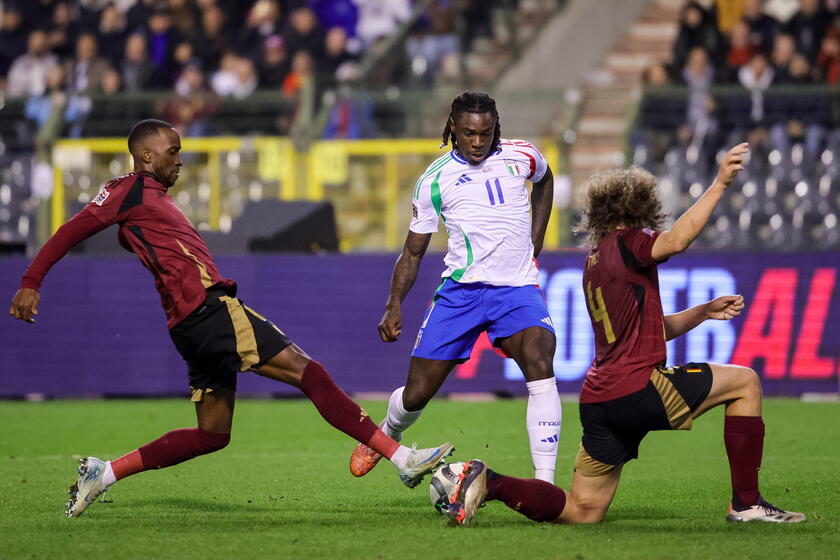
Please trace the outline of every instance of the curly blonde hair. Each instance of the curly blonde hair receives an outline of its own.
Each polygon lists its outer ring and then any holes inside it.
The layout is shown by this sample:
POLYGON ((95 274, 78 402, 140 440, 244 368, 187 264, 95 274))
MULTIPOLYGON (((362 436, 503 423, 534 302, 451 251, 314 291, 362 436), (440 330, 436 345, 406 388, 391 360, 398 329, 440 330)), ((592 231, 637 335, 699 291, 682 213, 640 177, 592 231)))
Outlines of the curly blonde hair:
POLYGON ((586 243, 594 247, 616 227, 660 229, 667 216, 662 211, 662 206, 656 190, 657 185, 655 177, 644 169, 633 166, 626 169, 620 169, 598 172, 591 178, 586 187, 581 223, 574 228, 575 232, 586 234, 586 243))

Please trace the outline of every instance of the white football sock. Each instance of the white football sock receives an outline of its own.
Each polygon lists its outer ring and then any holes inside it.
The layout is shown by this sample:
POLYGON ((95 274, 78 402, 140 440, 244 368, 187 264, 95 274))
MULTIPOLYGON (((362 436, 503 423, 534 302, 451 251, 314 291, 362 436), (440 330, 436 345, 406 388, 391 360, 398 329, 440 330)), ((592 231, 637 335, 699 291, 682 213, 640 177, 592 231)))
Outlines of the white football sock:
POLYGON ((407 411, 404 406, 403 401, 403 394, 405 387, 403 386, 396 389, 389 398, 388 412, 384 424, 381 428, 385 434, 391 437, 398 442, 402 440, 403 432, 416 422, 422 412, 422 409, 417 411, 407 411))
POLYGON ((103 483, 107 486, 109 486, 116 482, 116 478, 112 468, 111 461, 107 461, 105 464, 105 471, 103 477, 103 483))
POLYGON ((526 426, 529 438, 531 454, 535 470, 535 478, 548 482, 553 484, 558 446, 562 417, 562 406, 556 386, 556 381, 554 377, 525 383, 529 393, 526 418, 526 426))
POLYGON ((400 445, 398 449, 394 453, 390 459, 390 460, 395 467, 400 470, 404 469, 407 465, 411 450, 404 446, 400 445))

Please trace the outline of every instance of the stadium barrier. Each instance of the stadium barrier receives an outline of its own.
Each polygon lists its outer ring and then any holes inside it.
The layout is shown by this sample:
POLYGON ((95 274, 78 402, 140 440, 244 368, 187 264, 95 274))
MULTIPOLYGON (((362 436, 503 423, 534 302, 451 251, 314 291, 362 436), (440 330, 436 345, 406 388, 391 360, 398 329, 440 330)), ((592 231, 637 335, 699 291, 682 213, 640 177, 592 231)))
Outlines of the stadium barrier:
MULTIPOLYGON (((178 183, 170 191, 178 205, 199 230, 229 231, 233 221, 242 211, 246 202, 270 198, 289 200, 331 201, 335 205, 341 250, 396 250, 401 246, 410 218, 410 196, 416 180, 433 160, 445 153, 439 139, 325 140, 313 143, 307 152, 298 152, 290 139, 278 137, 210 137, 182 139, 184 165, 178 183)), ((90 201, 109 178, 128 172, 132 167, 124 139, 60 139, 53 148, 53 192, 51 202, 51 227, 53 232, 66 221, 74 207, 90 201)), ((546 236, 546 248, 555 248, 561 245, 561 211, 553 211, 546 236)), ((556 174, 561 166, 560 149, 552 140, 544 139, 536 141, 556 174)), ((445 239, 436 239, 430 248, 445 249, 445 239)))
MULTIPOLYGON (((167 336, 165 319, 149 277, 132 258, 68 258, 55 267, 42 288, 41 312, 34 326, 8 320, 0 322, 0 397, 18 397, 30 394, 54 396, 141 396, 186 394, 186 368, 167 336)), ((733 321, 708 321, 679 339, 668 343, 670 364, 691 361, 731 362, 754 367, 761 375, 766 395, 795 395, 805 392, 837 392, 840 363, 840 338, 832 331, 840 322, 839 253, 770 254, 764 253, 696 253, 677 257, 659 268, 663 308, 667 314, 731 292, 745 295, 747 309, 733 321)), ((381 255, 251 256, 218 258, 219 269, 240 283, 240 298, 281 327, 296 343, 327 366, 341 386, 350 392, 388 392, 404 381, 410 353, 426 307, 440 278, 441 254, 428 254, 413 290, 403 303, 404 335, 392 345, 379 342, 376 326, 382 315, 395 255, 381 255)), ((558 339, 554 365, 561 393, 577 393, 593 352, 592 332, 581 287, 582 252, 547 253, 540 257, 542 284, 558 339)), ((441 392, 490 392, 525 395, 525 385, 515 364, 496 355, 485 335, 478 342, 471 360, 455 369, 441 392)), ((240 393, 250 395, 295 395, 298 390, 248 373, 239 377, 240 393)), ((0 292, 11 297, 28 262, 22 258, 7 258, 0 261, 0 292)))

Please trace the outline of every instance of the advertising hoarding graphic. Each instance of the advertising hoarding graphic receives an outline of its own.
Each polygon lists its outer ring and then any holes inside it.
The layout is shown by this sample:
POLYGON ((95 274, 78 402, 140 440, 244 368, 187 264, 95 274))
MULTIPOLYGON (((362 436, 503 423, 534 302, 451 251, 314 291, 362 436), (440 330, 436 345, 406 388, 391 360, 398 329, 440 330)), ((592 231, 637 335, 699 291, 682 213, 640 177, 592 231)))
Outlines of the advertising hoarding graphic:
MULTIPOLYGON (((145 395, 185 394, 187 388, 184 364, 169 341, 162 310, 149 275, 132 258, 69 258, 56 265, 42 288, 41 313, 35 326, 9 320, 0 323, 0 396, 19 396, 34 393, 58 396, 145 395)), ((839 253, 788 254, 744 253, 687 253, 659 266, 660 289, 664 312, 672 313, 726 294, 741 293, 747 308, 733 321, 707 321, 684 336, 667 343, 669 364, 705 361, 753 366, 760 374, 766 394, 794 395, 809 391, 837 392, 840 364, 840 290, 838 286, 839 253)), ((415 285, 403 305, 403 336, 393 344, 380 343, 375 327, 382 315, 395 255, 267 256, 218 258, 220 272, 239 281, 241 299, 280 327, 305 350, 327 366, 341 386, 351 392, 386 392, 404 383, 411 347, 442 270, 441 255, 427 254, 415 285)), ((592 332, 581 283, 583 252, 546 254, 540 258, 541 285, 558 338, 554 366, 561 392, 576 393, 593 356, 592 332)), ((441 392, 492 392, 517 395, 526 394, 523 378, 514 361, 500 357, 484 334, 476 345, 471 359, 454 370, 441 392)), ((241 394, 296 394, 298 390, 243 373, 238 384, 241 394)), ((0 276, 0 292, 11 298, 28 263, 23 259, 3 259, 0 276)))

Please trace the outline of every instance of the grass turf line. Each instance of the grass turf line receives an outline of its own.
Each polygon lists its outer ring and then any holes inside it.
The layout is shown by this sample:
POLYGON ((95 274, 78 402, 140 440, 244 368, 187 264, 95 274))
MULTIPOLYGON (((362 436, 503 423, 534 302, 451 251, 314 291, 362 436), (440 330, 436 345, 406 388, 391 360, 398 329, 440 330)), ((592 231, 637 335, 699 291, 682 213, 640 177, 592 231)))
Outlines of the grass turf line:
MULTIPOLYGON (((385 462, 362 480, 351 477, 347 464, 354 442, 325 424, 308 401, 239 401, 231 444, 225 450, 165 470, 143 473, 118 483, 104 497, 114 503, 96 503, 79 519, 63 518, 63 505, 79 454, 113 458, 176 427, 195 425, 192 407, 179 400, 14 402, 0 402, 0 424, 5 428, 0 443, 0 558, 216 558, 234 555, 252 558, 489 558, 782 558, 835 558, 840 547, 840 486, 837 475, 840 458, 840 404, 771 399, 765 403, 767 439, 762 470, 762 490, 768 501, 809 515, 809 522, 796 526, 726 524, 724 520, 729 491, 729 476, 722 438, 722 410, 713 410, 695 423, 692 433, 654 432, 641 444, 640 459, 626 466, 614 504, 603 525, 565 527, 533 523, 499 503, 490 503, 478 513, 475 527, 449 528, 428 502, 427 483, 411 491, 399 483, 394 468, 385 462)), ((524 399, 483 403, 432 402, 406 441, 430 446, 447 439, 456 443, 455 461, 479 456, 501 473, 525 477, 532 475, 524 424, 524 399)), ((580 435, 576 403, 565 403, 557 481, 567 489, 580 435)), ((384 415, 385 403, 364 403, 375 420, 384 415)))

